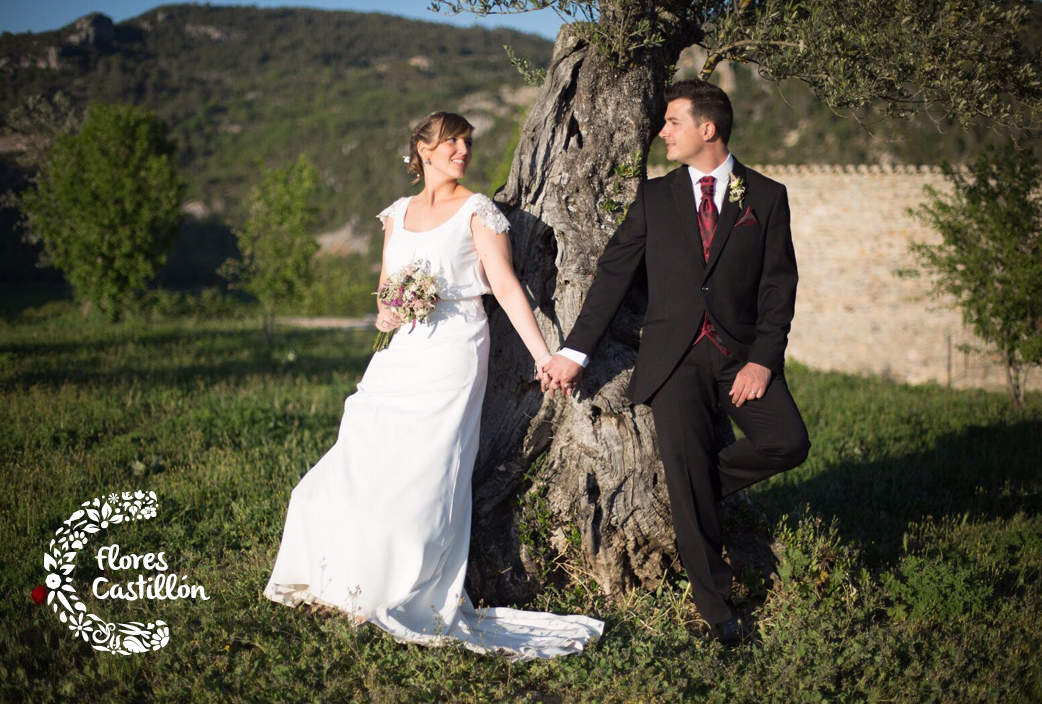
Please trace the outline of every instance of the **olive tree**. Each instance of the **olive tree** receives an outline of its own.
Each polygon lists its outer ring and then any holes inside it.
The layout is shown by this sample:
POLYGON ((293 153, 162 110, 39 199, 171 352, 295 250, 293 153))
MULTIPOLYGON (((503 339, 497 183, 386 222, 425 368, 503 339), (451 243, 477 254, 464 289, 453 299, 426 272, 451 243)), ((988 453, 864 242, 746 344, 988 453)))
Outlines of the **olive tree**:
MULTIPOLYGON (((537 310, 537 319, 552 348, 559 345, 576 319, 602 249, 622 219, 642 175, 650 145, 662 122, 664 87, 671 81, 680 52, 693 44, 705 48, 708 57, 700 75, 707 79, 721 60, 753 63, 768 80, 801 79, 832 109, 862 120, 868 114, 898 118, 922 111, 967 126, 983 123, 1015 129, 1037 120, 1042 102, 1038 55, 1029 55, 1017 38, 1029 12, 1024 4, 1001 4, 983 0, 629 0, 433 0, 432 10, 486 15, 552 8, 564 19, 536 101, 525 121, 508 180, 494 198, 512 222, 514 265, 537 310)), ((623 395, 636 354, 646 293, 637 281, 593 356, 576 397, 545 398, 531 378, 531 362, 500 309, 490 312, 493 347, 482 425, 482 442, 474 479, 475 510, 470 581, 474 593, 493 601, 523 601, 538 592, 556 564, 565 573, 585 575, 610 596, 632 586, 655 587, 676 559, 673 531, 650 409, 632 405, 623 395)))

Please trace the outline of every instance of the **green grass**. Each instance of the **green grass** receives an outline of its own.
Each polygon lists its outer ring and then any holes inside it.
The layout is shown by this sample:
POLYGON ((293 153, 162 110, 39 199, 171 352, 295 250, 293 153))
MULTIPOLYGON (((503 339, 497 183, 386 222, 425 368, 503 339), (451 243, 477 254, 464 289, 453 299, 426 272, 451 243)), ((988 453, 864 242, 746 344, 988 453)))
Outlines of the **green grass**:
MULTIPOLYGON (((807 422, 814 447, 805 465, 755 487, 751 497, 775 519, 784 547, 780 587, 760 597, 740 586, 739 604, 757 627, 756 644, 729 652, 703 636, 683 581, 652 592, 634 591, 616 605, 577 587, 542 595, 535 607, 593 614, 607 621, 604 638, 582 655, 518 665, 452 648, 434 649, 398 644, 372 626, 353 630, 344 618, 286 608, 261 597, 277 549, 290 490, 335 440, 344 402, 367 364, 371 332, 280 330, 273 348, 266 347, 254 316, 186 317, 109 326, 53 302, 0 322, 0 455, 3 469, 0 532, 5 557, 0 572, 0 699, 15 701, 283 701, 782 702, 847 701, 1025 702, 1042 700, 1042 675, 1036 658, 1042 644, 1042 471, 1042 395, 1030 394, 1026 412, 1015 412, 1003 394, 906 385, 791 366, 790 385, 807 422), (77 561, 77 580, 90 608, 114 621, 163 619, 171 625, 171 643, 157 652, 125 657, 97 653, 73 636, 50 609, 33 605, 29 592, 46 577, 41 557, 54 530, 87 498, 132 489, 154 490, 159 497, 160 519, 123 526, 91 545, 77 561), (164 551, 172 570, 205 587, 209 601, 99 601, 85 595, 99 570, 93 552, 114 541, 125 554, 164 551)), ((127 582, 143 570, 106 575, 127 582)))

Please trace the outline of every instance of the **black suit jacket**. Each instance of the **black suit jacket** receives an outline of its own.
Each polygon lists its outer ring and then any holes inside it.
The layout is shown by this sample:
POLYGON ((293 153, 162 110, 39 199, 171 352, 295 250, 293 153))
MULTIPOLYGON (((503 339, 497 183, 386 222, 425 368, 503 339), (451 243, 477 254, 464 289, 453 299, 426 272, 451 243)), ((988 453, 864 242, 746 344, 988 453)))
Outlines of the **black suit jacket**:
MULTIPOLYGON (((686 165, 663 176, 641 182, 625 219, 607 243, 579 315, 563 346, 591 355, 623 299, 638 268, 646 265, 648 284, 648 304, 639 351, 627 392, 630 400, 641 405, 666 381, 699 331, 705 311, 724 345, 742 362, 752 361, 781 373, 794 306, 798 276, 791 234, 786 187, 739 163, 736 158, 732 173, 744 179, 746 188, 741 208, 726 195, 707 264, 703 255, 692 183, 686 165)), ((727 182, 716 186, 728 189, 727 182)))

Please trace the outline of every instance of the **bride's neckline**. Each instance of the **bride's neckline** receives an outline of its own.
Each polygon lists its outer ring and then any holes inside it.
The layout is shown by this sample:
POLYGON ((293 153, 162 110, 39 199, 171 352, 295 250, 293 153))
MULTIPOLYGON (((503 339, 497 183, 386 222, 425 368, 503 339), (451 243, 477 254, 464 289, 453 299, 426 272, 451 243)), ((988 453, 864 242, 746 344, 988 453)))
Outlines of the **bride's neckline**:
POLYGON ((407 229, 404 224, 406 219, 408 208, 412 201, 417 196, 409 196, 407 201, 402 211, 402 216, 400 225, 400 229, 411 234, 423 234, 428 233, 443 227, 456 218, 470 200, 479 193, 473 193, 466 197, 461 205, 451 216, 441 223, 432 228, 424 230, 415 231, 407 229))

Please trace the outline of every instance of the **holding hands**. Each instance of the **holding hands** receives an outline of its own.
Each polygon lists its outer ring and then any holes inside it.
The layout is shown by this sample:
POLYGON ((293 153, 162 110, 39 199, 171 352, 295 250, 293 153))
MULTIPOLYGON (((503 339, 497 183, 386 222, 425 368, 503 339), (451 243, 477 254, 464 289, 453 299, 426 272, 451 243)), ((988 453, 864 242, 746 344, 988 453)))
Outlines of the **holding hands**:
MULTIPOLYGON (((549 391, 552 398, 557 392, 566 393, 571 396, 583 373, 583 366, 560 354, 553 355, 546 353, 536 362, 537 374, 543 393, 549 391)), ((729 392, 733 404, 738 408, 748 401, 763 398, 772 376, 771 370, 764 366, 749 362, 739 371, 729 392)))
POLYGON ((538 364, 539 370, 538 377, 541 383, 542 392, 550 391, 551 399, 556 392, 567 393, 570 397, 582 374, 584 367, 557 353, 538 364))

